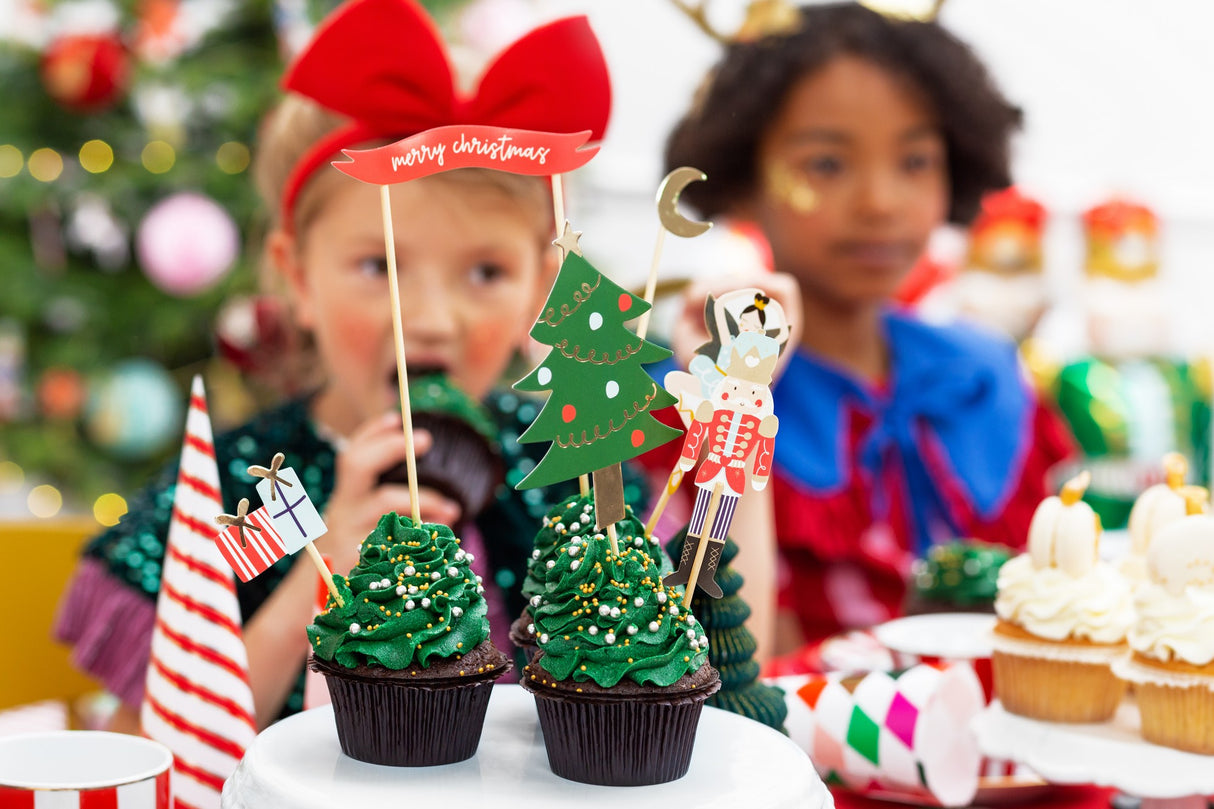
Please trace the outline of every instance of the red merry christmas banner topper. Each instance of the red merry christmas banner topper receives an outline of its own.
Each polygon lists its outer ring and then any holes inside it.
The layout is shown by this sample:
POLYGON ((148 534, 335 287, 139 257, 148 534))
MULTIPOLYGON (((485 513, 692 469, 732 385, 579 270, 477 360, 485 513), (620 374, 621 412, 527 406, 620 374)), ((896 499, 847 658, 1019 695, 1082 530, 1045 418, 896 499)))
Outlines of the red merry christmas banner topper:
POLYGON ((517 174, 536 175, 552 175, 565 173, 586 164, 598 152, 599 146, 584 147, 591 135, 590 130, 566 134, 480 125, 453 125, 433 128, 385 146, 367 150, 342 150, 349 161, 335 161, 332 165, 347 175, 364 182, 383 185, 404 182, 445 171, 471 167, 495 169, 517 174))

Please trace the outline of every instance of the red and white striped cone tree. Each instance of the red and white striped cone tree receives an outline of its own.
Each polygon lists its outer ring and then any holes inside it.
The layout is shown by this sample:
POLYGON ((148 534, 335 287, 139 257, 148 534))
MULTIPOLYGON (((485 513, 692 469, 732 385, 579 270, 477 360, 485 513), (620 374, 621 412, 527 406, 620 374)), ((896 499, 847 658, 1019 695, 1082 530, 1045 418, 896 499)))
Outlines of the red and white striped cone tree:
POLYGON ((215 544, 215 515, 223 510, 209 416, 201 377, 194 377, 168 538, 142 714, 143 733, 173 750, 175 761, 173 784, 174 804, 178 809, 219 808, 222 787, 256 734, 253 699, 248 680, 248 664, 233 573, 215 544))

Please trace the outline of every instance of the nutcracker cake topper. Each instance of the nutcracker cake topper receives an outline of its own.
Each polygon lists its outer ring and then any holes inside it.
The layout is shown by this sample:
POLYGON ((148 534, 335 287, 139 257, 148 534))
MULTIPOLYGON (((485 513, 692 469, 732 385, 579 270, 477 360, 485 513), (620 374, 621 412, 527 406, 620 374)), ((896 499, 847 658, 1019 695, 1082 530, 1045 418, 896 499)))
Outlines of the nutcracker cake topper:
POLYGON ((680 457, 646 529, 651 533, 672 492, 702 458, 695 480, 697 496, 678 569, 664 580, 667 585, 687 584, 683 603, 689 604, 696 588, 717 599, 722 593, 714 577, 738 500, 749 490, 762 491, 770 479, 778 424, 770 385, 789 333, 789 324, 781 306, 758 289, 746 287, 706 301, 704 318, 711 340, 700 347, 689 365, 691 373, 673 372, 666 376, 666 387, 678 396, 680 413, 689 425, 680 457))

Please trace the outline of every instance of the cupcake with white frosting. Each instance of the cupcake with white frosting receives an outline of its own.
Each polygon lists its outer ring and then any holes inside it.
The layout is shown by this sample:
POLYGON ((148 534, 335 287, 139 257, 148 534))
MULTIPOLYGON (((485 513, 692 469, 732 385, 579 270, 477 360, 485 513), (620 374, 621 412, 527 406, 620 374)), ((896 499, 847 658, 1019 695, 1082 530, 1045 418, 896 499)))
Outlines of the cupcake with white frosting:
POLYGON ((1149 581, 1147 569, 1147 554, 1154 536, 1165 526, 1185 516, 1186 512, 1184 492, 1188 464, 1184 456, 1178 453, 1169 453, 1163 459, 1165 481, 1147 488, 1136 500, 1129 515, 1128 528, 1130 539, 1129 553, 1119 561, 1118 568, 1136 587, 1149 581))
POLYGON ((1149 742, 1214 756, 1214 518, 1203 513, 1205 494, 1196 488, 1187 491, 1189 515, 1161 529, 1146 555, 1150 581, 1136 592, 1135 605, 1138 617, 1128 636, 1130 654, 1115 666, 1117 673, 1134 684, 1142 720, 1142 734, 1149 742))
POLYGON ((1006 563, 1000 571, 995 607, 998 618, 994 634, 992 659, 996 694, 1008 711, 1037 719, 1068 722, 1099 722, 1111 718, 1125 690, 1125 684, 1112 673, 1111 664, 1125 653, 1125 638, 1135 619, 1130 584, 1113 566, 1098 560, 1101 527, 1097 515, 1081 499, 1087 483, 1086 473, 1064 485, 1060 496, 1049 497, 1039 505, 1029 528, 1028 552, 1006 563))

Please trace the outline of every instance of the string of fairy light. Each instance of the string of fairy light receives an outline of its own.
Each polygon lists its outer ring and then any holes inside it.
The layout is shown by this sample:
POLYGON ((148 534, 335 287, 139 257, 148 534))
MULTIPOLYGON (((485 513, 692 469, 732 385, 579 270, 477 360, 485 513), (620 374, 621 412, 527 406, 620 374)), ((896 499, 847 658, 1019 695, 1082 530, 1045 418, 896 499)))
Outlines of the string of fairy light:
MULTIPOLYGON (((26 170, 34 180, 46 183, 57 182, 65 168, 64 154, 49 147, 36 148, 27 155, 14 144, 0 144, 0 179, 14 178, 26 170)), ((49 483, 32 486, 25 495, 26 505, 30 513, 37 518, 50 519, 59 515, 65 502, 59 489, 49 483)), ((91 139, 82 144, 75 157, 83 170, 94 175, 103 174, 114 166, 116 157, 113 149, 105 140, 91 139)), ((141 165, 152 174, 165 174, 175 166, 177 154, 175 147, 165 140, 154 139, 146 143, 139 155, 141 165)), ((239 174, 249 167, 251 156, 248 146, 236 141, 228 141, 218 147, 215 154, 215 163, 220 170, 231 175, 239 174)), ((105 493, 96 498, 92 506, 93 517, 103 526, 115 526, 128 509, 126 500, 117 493, 105 493)), ((2 461, 0 465, 0 494, 23 491, 26 483, 25 471, 13 461, 2 461)))
MULTIPOLYGON (((64 155, 49 147, 37 148, 27 155, 14 144, 0 144, 0 179, 14 178, 25 170, 36 180, 47 183, 57 181, 65 168, 64 155)), ((81 146, 76 156, 80 166, 89 174, 101 174, 109 170, 115 163, 114 149, 103 140, 94 139, 86 142, 81 146)), ((157 139, 147 142, 140 153, 140 163, 151 174, 164 174, 170 171, 176 163, 177 149, 167 141, 157 139)), ((226 174, 239 174, 248 168, 251 158, 249 146, 236 141, 228 141, 217 147, 215 161, 218 168, 226 174)))

